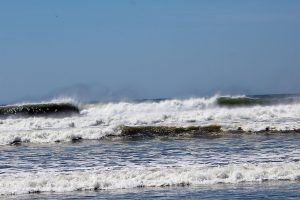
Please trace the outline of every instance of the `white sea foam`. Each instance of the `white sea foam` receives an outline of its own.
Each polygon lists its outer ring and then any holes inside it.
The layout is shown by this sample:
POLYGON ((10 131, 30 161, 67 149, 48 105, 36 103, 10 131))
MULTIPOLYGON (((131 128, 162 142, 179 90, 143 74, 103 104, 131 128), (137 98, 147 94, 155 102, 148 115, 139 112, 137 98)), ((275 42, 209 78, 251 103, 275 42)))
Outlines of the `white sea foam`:
POLYGON ((185 126, 194 125, 201 126, 213 124, 220 124, 224 130, 229 129, 236 129, 241 126, 244 130, 256 131, 271 127, 280 130, 291 130, 300 128, 300 103, 283 104, 246 107, 235 107, 231 108, 225 107, 220 107, 216 104, 218 96, 214 96, 210 98, 193 98, 181 100, 177 99, 154 102, 149 101, 140 103, 132 102, 103 103, 95 104, 81 105, 82 110, 79 116, 74 116, 62 118, 31 117, 27 118, 13 118, 0 119, 0 145, 8 144, 16 140, 37 143, 45 143, 58 141, 69 141, 75 137, 80 137, 83 139, 99 139, 108 134, 120 134, 118 127, 122 125, 134 126, 149 125, 166 125, 185 126))
POLYGON ((8 174, 0 174, 0 195, 21 194, 35 192, 63 192, 83 190, 97 190, 120 189, 142 187, 182 186, 189 185, 195 186, 200 185, 227 183, 254 182, 287 180, 292 181, 299 181, 300 177, 300 163, 262 163, 258 164, 233 164, 225 166, 211 167, 200 166, 186 167, 142 167, 114 169, 87 169, 83 171, 72 171, 68 172, 52 171, 41 171, 36 173, 32 172, 8 174))

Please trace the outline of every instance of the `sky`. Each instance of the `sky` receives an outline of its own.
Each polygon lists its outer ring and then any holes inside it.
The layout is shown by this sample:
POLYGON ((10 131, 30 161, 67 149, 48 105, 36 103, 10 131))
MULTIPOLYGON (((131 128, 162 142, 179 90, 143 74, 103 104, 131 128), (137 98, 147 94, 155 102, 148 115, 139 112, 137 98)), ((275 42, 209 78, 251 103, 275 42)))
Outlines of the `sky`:
POLYGON ((300 93, 300 1, 296 0, 244 0, 152 0, 51 0, 45 1, 35 0, 0 0, 0 103, 4 104, 13 102, 52 98, 58 96, 75 96, 83 100, 104 100, 128 98, 135 99, 209 96, 216 94, 255 94, 300 93))

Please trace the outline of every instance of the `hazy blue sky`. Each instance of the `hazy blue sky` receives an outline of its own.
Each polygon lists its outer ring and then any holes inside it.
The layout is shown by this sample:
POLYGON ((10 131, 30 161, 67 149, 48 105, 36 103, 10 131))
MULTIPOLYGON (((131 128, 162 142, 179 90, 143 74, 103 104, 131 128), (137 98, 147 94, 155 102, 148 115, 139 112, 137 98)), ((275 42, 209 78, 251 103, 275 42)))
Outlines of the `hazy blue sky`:
POLYGON ((53 95, 78 93, 82 99, 137 98, 183 97, 215 94, 217 92, 232 94, 293 93, 300 92, 300 1, 296 0, 238 0, 234 1, 192 0, 116 0, 98 1, 52 0, 45 1, 35 0, 0 0, 0 103, 7 103, 26 99, 45 98, 53 95))

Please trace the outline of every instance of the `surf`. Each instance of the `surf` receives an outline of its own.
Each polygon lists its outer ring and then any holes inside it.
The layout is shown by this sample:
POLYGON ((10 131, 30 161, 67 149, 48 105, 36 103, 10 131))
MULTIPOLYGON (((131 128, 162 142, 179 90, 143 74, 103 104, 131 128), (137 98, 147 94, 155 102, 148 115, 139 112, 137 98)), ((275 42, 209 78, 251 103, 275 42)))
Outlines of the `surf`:
POLYGON ((46 143, 69 142, 81 140, 100 140, 109 137, 142 137, 173 136, 183 135, 195 136, 208 135, 251 134, 261 133, 268 134, 291 134, 298 133, 300 129, 300 101, 298 101, 298 97, 290 96, 279 97, 275 96, 257 97, 237 96, 220 96, 216 95, 211 97, 202 97, 183 99, 174 99, 135 101, 106 102, 90 103, 73 104, 65 101, 20 104, 11 106, 1 107, 6 112, 0 120, 0 145, 27 143, 46 143), (267 99, 268 104, 256 104, 244 105, 245 98, 250 98, 267 99), (225 98, 230 104, 218 105, 219 98, 225 98), (204 128, 213 126, 220 128, 210 131, 204 128))
POLYGON ((168 167, 146 167, 142 166, 138 167, 126 167, 114 169, 109 168, 97 169, 86 169, 83 171, 68 171, 64 172, 56 171, 48 171, 44 170, 37 172, 18 172, 11 174, 0 174, 0 195, 11 195, 31 193, 60 192, 110 190, 121 189, 159 187, 173 187, 171 186, 181 187, 221 184, 233 184, 249 182, 255 183, 277 181, 300 181, 300 163, 261 163, 257 164, 245 163, 243 164, 232 164, 221 166, 202 166, 168 167))

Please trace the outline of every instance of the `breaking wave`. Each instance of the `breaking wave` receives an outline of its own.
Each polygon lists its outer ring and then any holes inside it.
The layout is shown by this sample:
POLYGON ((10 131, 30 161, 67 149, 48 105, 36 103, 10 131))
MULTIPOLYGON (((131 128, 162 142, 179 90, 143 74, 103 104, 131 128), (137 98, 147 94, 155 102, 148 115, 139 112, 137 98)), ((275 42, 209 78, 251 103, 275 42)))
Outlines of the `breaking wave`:
POLYGON ((180 186, 194 186, 214 184, 226 184, 246 182, 281 181, 300 181, 300 163, 261 163, 259 164, 232 164, 225 166, 219 166, 211 167, 203 166, 181 167, 143 167, 112 169, 95 169, 80 171, 61 172, 59 171, 23 172, 11 174, 0 174, 0 195, 6 195, 31 193, 50 192, 68 192, 73 191, 96 190, 122 189, 142 187, 157 187, 180 186))
MULTIPOLYGON (((137 127, 141 129, 134 129, 135 132, 147 132, 156 130, 157 134, 163 134, 169 131, 181 132, 188 132, 189 127, 194 127, 201 133, 205 133, 203 127, 211 126, 220 127, 220 131, 211 131, 226 133, 238 130, 241 132, 258 132, 264 130, 274 132, 299 132, 300 126, 300 102, 298 97, 291 96, 277 97, 271 96, 265 97, 248 97, 244 96, 228 97, 221 97, 217 95, 209 98, 171 99, 155 101, 125 102, 114 102, 90 104, 80 104, 80 106, 76 106, 62 102, 57 104, 52 102, 34 105, 44 106, 55 105, 63 106, 68 105, 68 109, 73 113, 80 112, 76 115, 65 115, 58 117, 54 116, 33 114, 26 117, 17 117, 14 115, 0 118, 0 145, 20 143, 20 142, 43 143, 65 142, 72 141, 79 139, 85 139, 90 140, 101 139, 107 136, 117 136, 124 135, 124 127, 137 127), (270 103, 259 103, 257 99, 261 99, 266 102, 270 103), (227 102, 220 105, 220 99, 227 102), (246 103, 250 98, 251 104, 246 103)), ((25 104, 25 108, 29 106, 33 104, 25 104)), ((13 105, 19 108, 23 105, 13 105)))

